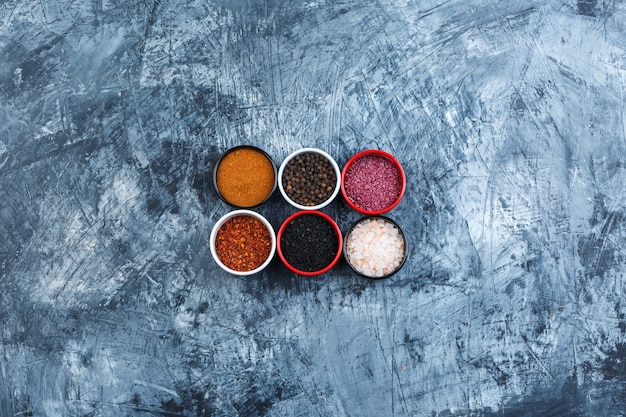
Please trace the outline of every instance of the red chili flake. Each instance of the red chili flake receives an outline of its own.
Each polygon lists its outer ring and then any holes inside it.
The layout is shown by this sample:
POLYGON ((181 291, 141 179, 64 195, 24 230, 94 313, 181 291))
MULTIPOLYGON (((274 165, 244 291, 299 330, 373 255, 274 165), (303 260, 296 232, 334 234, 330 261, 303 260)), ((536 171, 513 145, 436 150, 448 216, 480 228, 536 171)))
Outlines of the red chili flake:
POLYGON ((346 172, 344 185, 347 196, 357 206, 367 211, 379 211, 388 207, 396 201, 399 196, 402 186, 400 173, 392 161, 383 156, 377 155, 365 155, 352 163, 346 172))
POLYGON ((217 255, 221 262, 230 269, 241 272, 250 271, 259 267, 269 256, 271 249, 271 236, 269 231, 262 221, 254 217, 246 215, 240 215, 227 220, 219 229, 216 236, 215 247, 217 255))

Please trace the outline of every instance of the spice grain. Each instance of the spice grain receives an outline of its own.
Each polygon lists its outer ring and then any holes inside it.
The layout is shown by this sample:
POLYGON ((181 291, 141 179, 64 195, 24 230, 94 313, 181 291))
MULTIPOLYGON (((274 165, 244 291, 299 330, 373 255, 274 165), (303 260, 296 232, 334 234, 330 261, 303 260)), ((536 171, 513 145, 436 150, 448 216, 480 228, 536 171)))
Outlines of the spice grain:
POLYGON ((242 147, 235 149, 227 153, 220 161, 216 171, 216 185, 223 198, 230 203, 239 207, 254 207, 265 201, 273 191, 275 183, 275 172, 274 165, 265 154, 255 149, 242 147))
POLYGON ((357 206, 364 210, 372 212, 380 211, 385 209, 392 205, 399 197, 402 189, 402 178, 397 168, 391 160, 383 156, 377 155, 366 155, 357 159, 350 165, 346 171, 344 181, 344 186, 347 197, 357 206))
POLYGON ((283 256, 288 263, 293 267, 301 271, 308 272, 320 271, 332 263, 338 252, 339 247, 337 234, 333 226, 324 218, 318 215, 312 214, 305 214, 297 217, 287 224, 281 236, 280 243, 283 256))
POLYGON ((404 235, 394 223, 384 218, 366 218, 355 224, 346 237, 345 254, 350 265, 360 274, 373 278, 379 278, 391 275, 399 269, 404 261, 406 246, 404 235))
POLYGON ((297 155, 286 163, 282 176, 282 185, 286 195, 293 201, 298 204, 311 207, 321 204, 331 197, 336 186, 337 177, 334 169, 330 161, 323 155, 313 152, 306 152, 297 155))
POLYGON ((218 258, 224 265, 233 270, 242 272, 247 271, 251 271, 262 265, 270 255, 272 242, 270 233, 266 226, 258 219, 248 215, 241 215, 229 219, 221 226, 216 235, 215 244, 215 248, 218 258))

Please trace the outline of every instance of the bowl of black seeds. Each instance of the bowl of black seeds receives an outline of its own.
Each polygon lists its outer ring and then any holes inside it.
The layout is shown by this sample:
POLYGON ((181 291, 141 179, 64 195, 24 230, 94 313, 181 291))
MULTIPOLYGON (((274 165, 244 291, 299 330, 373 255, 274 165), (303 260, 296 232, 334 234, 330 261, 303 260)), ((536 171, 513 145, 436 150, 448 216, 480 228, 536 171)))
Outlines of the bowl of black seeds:
POLYGON ((340 190, 341 172, 336 162, 328 153, 316 148, 304 148, 290 154, 282 163, 278 172, 278 184, 280 192, 288 203, 300 210, 317 210, 326 206, 336 197, 340 190))
POLYGON ((340 258, 342 251, 342 235, 340 229, 335 221, 325 213, 315 210, 303 210, 293 214, 286 219, 279 229, 277 236, 277 252, 283 264, 292 272, 305 276, 313 276, 323 274, 333 268, 340 258))

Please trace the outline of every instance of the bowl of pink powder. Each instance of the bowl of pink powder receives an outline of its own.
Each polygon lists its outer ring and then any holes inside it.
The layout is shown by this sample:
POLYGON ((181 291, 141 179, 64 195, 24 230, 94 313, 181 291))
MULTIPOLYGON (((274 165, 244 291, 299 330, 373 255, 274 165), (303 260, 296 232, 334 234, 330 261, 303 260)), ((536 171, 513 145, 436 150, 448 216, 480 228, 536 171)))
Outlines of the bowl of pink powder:
POLYGON ((378 215, 388 212, 398 205, 404 194, 406 186, 406 176, 400 163, 392 154, 379 150, 370 149, 359 152, 349 159, 342 170, 341 181, 341 192, 348 205, 358 212, 369 215, 378 215))

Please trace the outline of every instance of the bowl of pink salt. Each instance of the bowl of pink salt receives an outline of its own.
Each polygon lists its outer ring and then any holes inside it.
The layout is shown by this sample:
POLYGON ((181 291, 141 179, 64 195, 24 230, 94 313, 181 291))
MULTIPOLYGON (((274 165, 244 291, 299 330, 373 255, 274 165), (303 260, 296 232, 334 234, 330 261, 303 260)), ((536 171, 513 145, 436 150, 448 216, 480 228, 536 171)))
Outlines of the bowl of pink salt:
POLYGON ((354 223, 346 234, 343 251, 345 259, 353 271, 362 276, 374 279, 387 278, 398 272, 402 267, 407 257, 408 247, 406 236, 402 229, 396 222, 385 216, 368 216, 354 223))
POLYGON ((400 163, 392 154, 379 150, 370 149, 359 152, 349 159, 343 168, 341 176, 341 189, 343 197, 349 206, 358 212, 368 215, 378 215, 388 212, 398 205, 404 194, 406 187, 406 176, 400 163))

